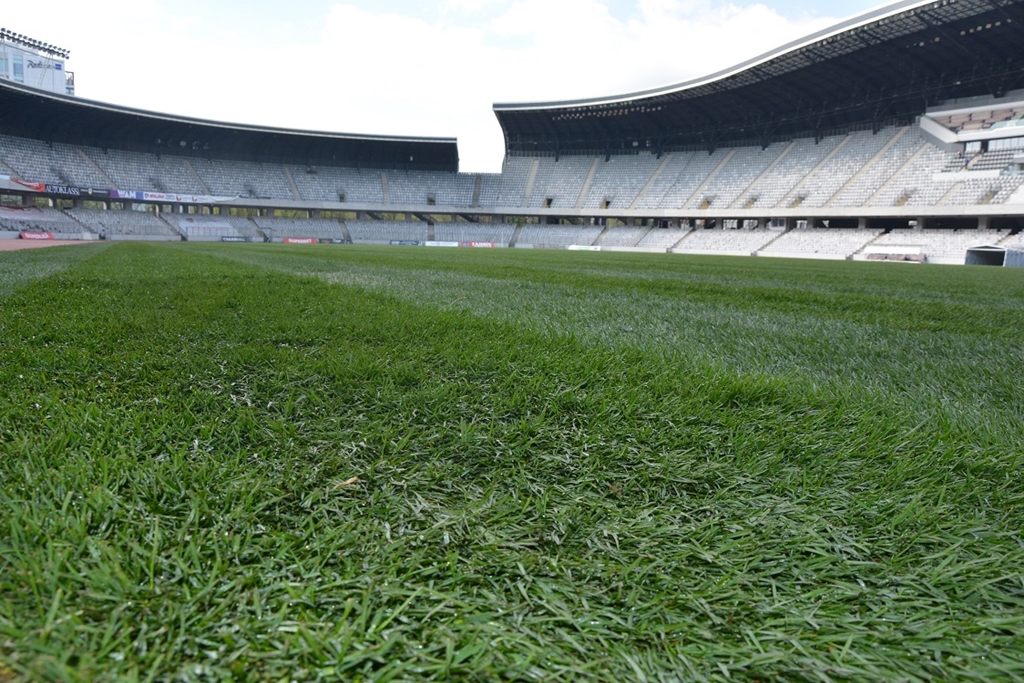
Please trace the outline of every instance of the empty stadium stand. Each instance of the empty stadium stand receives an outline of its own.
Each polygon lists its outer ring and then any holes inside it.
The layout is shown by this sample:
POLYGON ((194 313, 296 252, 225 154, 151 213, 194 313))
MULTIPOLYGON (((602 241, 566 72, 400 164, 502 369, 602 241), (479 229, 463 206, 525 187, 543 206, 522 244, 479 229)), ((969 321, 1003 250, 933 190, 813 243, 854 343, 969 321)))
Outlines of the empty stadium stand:
POLYGON ((241 238, 251 241, 263 241, 264 235, 260 233, 256 225, 249 219, 244 217, 227 215, 217 216, 186 214, 166 214, 161 217, 169 224, 185 236, 188 241, 221 241, 225 238, 241 238))
POLYGON ((647 249, 671 249, 682 241, 690 231, 686 229, 652 229, 637 242, 636 247, 647 249))
POLYGON ((358 220, 345 222, 354 244, 389 244, 393 242, 426 242, 428 238, 428 224, 420 222, 379 221, 370 220, 358 220))
POLYGON ((245 198, 472 209, 478 183, 477 205, 482 208, 520 208, 532 164, 538 168, 524 208, 583 209, 610 211, 634 208, 658 210, 804 209, 896 206, 983 205, 1004 203, 1024 182, 1024 174, 1007 173, 995 178, 984 172, 1009 170, 1020 150, 1006 149, 980 154, 964 169, 962 159, 927 142, 919 129, 889 127, 878 132, 860 131, 821 140, 800 139, 767 147, 741 147, 708 152, 677 152, 664 161, 650 155, 611 157, 607 160, 594 157, 507 158, 503 174, 474 174, 414 171, 385 172, 333 167, 315 168, 154 155, 53 144, 0 134, 0 161, 26 180, 81 187, 106 188, 112 180, 116 189, 245 198), (389 202, 384 197, 384 182, 389 186, 389 202))
POLYGON ((313 218, 287 218, 257 217, 253 219, 256 224, 270 240, 275 240, 287 238, 310 238, 344 240, 348 238, 343 226, 340 222, 336 220, 313 218))
POLYGON ((737 229, 732 230, 718 229, 700 229, 692 231, 672 249, 677 253, 700 253, 730 255, 752 255, 782 235, 781 231, 757 229, 753 230, 737 229))
POLYGON ((0 229, 9 236, 29 226, 39 231, 116 239, 281 241, 292 238, 373 244, 428 243, 641 250, 847 259, 900 253, 935 262, 961 262, 967 248, 986 243, 1017 244, 1024 227, 1024 52, 1020 51, 1019 26, 1024 25, 1024 0, 934 2, 898 0, 731 69, 696 80, 638 93, 566 102, 493 105, 506 141, 501 173, 460 173, 455 139, 337 134, 226 124, 42 94, 22 84, 0 81, 0 203, 7 207, 0 229))
POLYGON ((68 214, 91 231, 109 240, 131 239, 138 240, 171 241, 181 240, 181 234, 156 215, 140 211, 70 209, 68 214))
POLYGON ((464 243, 469 242, 492 243, 498 246, 508 246, 514 233, 515 226, 504 224, 478 225, 462 223, 437 223, 434 227, 434 240, 440 242, 455 242, 464 243))
POLYGON ((910 253, 918 252, 924 255, 928 261, 934 263, 963 264, 968 248, 987 245, 997 245, 1009 235, 1005 231, 924 229, 922 230, 894 230, 879 237, 870 244, 872 248, 883 248, 895 253, 906 251, 910 253))
POLYGON ((552 247, 591 246, 602 232, 602 228, 591 226, 580 227, 570 226, 524 226, 517 242, 517 246, 531 245, 535 247, 552 247))
POLYGON ((774 256, 849 259, 883 233, 879 230, 831 229, 805 229, 789 231, 780 236, 757 253, 762 256, 774 256))
POLYGON ((16 217, 6 214, 0 216, 0 232, 11 232, 15 233, 36 231, 52 233, 67 238, 80 236, 85 232, 89 232, 88 227, 63 212, 54 209, 42 208, 25 212, 25 217, 16 217))

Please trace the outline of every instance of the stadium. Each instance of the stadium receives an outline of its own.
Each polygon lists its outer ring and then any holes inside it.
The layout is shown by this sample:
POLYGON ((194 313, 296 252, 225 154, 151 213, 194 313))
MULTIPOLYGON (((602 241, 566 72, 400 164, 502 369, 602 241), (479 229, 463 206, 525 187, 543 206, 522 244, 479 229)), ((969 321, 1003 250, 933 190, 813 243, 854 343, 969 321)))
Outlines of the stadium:
POLYGON ((42 93, 26 84, 0 79, 3 112, 1 147, 6 205, 28 207, 28 212, 5 211, 1 226, 10 233, 40 232, 88 238, 190 240, 215 239, 332 239, 357 243, 450 244, 618 249, 845 259, 873 257, 964 264, 968 247, 1019 248, 1024 208, 1024 86, 1019 45, 1023 20, 1020 3, 956 2, 901 2, 870 12, 722 72, 661 89, 582 101, 494 105, 505 139, 506 157, 501 174, 459 174, 457 140, 331 134, 230 125, 83 101, 65 92, 42 93))
POLYGON ((0 29, 0 246, 62 245, 0 254, 0 622, 0 681, 561 680, 713 681, 1020 680, 1024 677, 1024 547, 1020 535, 1024 430, 1024 260, 1024 0, 898 0, 716 73, 659 88, 589 99, 493 104, 505 143, 501 173, 463 173, 457 138, 371 135, 228 123, 79 98, 66 49, 0 29))

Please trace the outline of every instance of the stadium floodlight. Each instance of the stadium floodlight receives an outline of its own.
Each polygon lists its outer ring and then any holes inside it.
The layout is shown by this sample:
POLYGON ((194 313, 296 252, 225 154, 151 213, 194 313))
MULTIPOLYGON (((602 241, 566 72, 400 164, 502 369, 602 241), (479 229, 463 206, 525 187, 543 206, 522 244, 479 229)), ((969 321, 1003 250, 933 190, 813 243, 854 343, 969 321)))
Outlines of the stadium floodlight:
POLYGON ((70 52, 55 45, 43 42, 5 28, 0 28, 0 40, 8 40, 15 43, 44 53, 54 57, 69 58, 70 52))

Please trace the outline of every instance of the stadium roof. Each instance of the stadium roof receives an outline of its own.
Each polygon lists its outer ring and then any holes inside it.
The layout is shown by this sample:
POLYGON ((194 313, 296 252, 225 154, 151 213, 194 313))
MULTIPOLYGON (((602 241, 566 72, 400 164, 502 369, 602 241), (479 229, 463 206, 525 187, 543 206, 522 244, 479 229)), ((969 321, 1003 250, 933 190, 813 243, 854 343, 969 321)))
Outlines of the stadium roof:
POLYGON ((643 150, 661 152, 684 148, 760 143, 863 126, 910 122, 932 105, 955 98, 987 95, 996 96, 1024 86, 1024 0, 903 0, 866 13, 718 73, 684 83, 617 96, 560 102, 493 105, 510 154, 626 153, 643 150))
POLYGON ((46 141, 145 152, 248 161, 395 169, 458 171, 459 158, 456 138, 446 138, 359 135, 298 130, 211 121, 123 107, 49 92, 0 79, 0 133, 29 137, 46 141))

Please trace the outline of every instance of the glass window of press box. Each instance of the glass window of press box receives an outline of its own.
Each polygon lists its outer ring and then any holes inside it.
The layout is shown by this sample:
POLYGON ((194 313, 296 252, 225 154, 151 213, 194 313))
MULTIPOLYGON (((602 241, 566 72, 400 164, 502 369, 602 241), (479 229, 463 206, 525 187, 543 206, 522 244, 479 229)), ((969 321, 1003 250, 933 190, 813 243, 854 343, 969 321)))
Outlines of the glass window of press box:
POLYGON ((994 140, 989 143, 989 150, 991 151, 1013 149, 1024 149, 1024 137, 1018 137, 999 140, 994 140))

